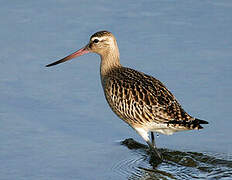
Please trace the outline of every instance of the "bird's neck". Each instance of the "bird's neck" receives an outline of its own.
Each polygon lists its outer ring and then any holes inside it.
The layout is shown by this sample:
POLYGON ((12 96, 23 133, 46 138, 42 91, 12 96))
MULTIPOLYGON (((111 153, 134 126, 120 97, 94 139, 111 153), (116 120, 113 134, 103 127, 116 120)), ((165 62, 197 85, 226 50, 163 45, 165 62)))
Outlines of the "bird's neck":
POLYGON ((119 55, 119 51, 117 46, 116 48, 112 50, 111 48, 108 52, 107 50, 102 56, 101 54, 101 61, 100 72, 102 77, 106 76, 112 69, 119 67, 121 67, 119 55))

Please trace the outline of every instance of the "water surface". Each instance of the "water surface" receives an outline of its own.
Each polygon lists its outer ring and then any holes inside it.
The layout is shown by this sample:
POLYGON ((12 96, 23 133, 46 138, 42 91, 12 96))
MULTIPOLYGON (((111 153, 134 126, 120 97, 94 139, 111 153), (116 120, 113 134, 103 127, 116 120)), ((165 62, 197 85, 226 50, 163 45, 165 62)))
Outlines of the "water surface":
POLYGON ((231 166, 232 144, 231 140, 232 72, 232 38, 231 34, 232 24, 232 2, 224 0, 218 1, 151 0, 143 1, 88 1, 43 0, 38 2, 32 1, 17 2, 9 1, 2 2, 0 8, 0 20, 1 24, 0 33, 0 105, 0 179, 8 180, 15 179, 51 180, 68 179, 180 179, 199 178, 231 179, 231 166), (149 160, 150 156, 144 148, 134 149, 129 149, 120 142, 128 138, 144 143, 140 137, 129 127, 112 113, 106 102, 101 88, 99 74, 99 66, 100 58, 96 55, 87 55, 61 65, 50 68, 45 68, 46 64, 50 63, 84 46, 88 41, 90 35, 97 31, 106 29, 113 32, 117 39, 121 54, 121 63, 154 76, 162 81, 174 94, 187 112, 196 117, 209 121, 204 130, 178 133, 172 136, 160 135, 156 140, 158 146, 165 155, 165 161, 154 168, 149 160))

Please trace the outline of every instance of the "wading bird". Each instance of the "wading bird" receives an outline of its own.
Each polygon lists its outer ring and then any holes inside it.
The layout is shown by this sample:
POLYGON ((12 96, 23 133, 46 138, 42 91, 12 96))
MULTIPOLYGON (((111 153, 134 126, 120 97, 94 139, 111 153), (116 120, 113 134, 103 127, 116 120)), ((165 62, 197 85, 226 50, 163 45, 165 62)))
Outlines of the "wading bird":
POLYGON ((186 130, 200 129, 204 128, 199 124, 207 124, 209 122, 195 118, 186 113, 173 95, 160 81, 153 77, 127 67, 124 67, 120 64, 119 51, 116 40, 113 34, 107 31, 99 31, 91 36, 89 43, 81 49, 62 59, 46 66, 49 67, 61 63, 90 52, 99 54, 101 58, 100 72, 101 76, 101 81, 106 100, 114 113, 132 127, 147 143, 152 151, 156 154, 158 158, 162 159, 162 156, 156 147, 153 131, 164 134, 170 135, 176 132, 186 130), (149 132, 151 132, 151 142, 149 138, 149 132))

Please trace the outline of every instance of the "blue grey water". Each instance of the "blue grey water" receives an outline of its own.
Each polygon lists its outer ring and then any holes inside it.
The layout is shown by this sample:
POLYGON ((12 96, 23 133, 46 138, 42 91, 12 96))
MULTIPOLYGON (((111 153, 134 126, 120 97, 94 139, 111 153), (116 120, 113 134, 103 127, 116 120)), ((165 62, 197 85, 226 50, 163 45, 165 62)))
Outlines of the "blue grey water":
POLYGON ((25 180, 102 179, 136 179, 149 177, 154 179, 164 178, 168 179, 213 178, 231 179, 232 175, 232 121, 231 117, 232 97, 232 1, 226 0, 215 1, 207 0, 180 0, 176 1, 170 0, 125 1, 101 0, 96 1, 84 0, 43 0, 39 1, 2 1, 0 8, 0 139, 0 180, 25 180), (61 58, 82 47, 88 42, 90 35, 99 30, 109 30, 116 36, 121 54, 121 64, 142 71, 159 79, 169 88, 180 102, 186 111, 192 115, 209 122, 203 130, 177 133, 172 136, 161 135, 155 139, 159 148, 166 148, 173 151, 201 153, 211 159, 217 159, 216 163, 208 165, 201 165, 200 161, 195 168, 173 163, 164 163, 159 165, 156 170, 161 173, 150 171, 142 171, 142 168, 152 169, 143 151, 131 150, 119 142, 130 137, 140 142, 144 143, 142 139, 127 125, 112 113, 105 100, 100 82, 99 73, 100 56, 92 54, 88 54, 63 64, 45 69, 45 65, 61 58))

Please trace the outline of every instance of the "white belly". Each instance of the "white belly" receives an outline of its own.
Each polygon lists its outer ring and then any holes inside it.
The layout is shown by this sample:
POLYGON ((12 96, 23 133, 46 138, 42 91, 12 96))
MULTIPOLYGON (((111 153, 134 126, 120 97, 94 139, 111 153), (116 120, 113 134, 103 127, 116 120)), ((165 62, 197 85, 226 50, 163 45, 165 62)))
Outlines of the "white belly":
POLYGON ((186 130, 188 130, 185 127, 181 126, 176 126, 176 127, 174 126, 162 123, 161 125, 161 123, 157 123, 151 122, 152 123, 147 123, 146 126, 145 130, 155 132, 167 135, 171 135, 175 132, 186 130))

